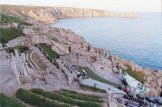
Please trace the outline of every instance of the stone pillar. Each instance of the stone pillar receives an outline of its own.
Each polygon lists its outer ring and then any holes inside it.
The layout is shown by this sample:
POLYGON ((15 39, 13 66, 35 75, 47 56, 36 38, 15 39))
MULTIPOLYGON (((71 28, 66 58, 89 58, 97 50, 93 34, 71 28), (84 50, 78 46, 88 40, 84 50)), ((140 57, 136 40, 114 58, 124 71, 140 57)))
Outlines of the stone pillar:
POLYGON ((12 72, 15 76, 18 83, 19 84, 21 84, 19 77, 19 76, 16 65, 14 56, 12 55, 14 54, 11 54, 11 58, 10 62, 12 70, 12 72))
POLYGON ((107 107, 110 107, 110 105, 112 98, 112 93, 111 89, 109 89, 106 91, 106 95, 107 103, 109 106, 107 107))
POLYGON ((15 52, 16 59, 19 59, 19 54, 18 49, 14 49, 14 54, 15 52))
POLYGON ((29 57, 27 53, 25 56, 26 60, 29 60, 29 57))
POLYGON ((28 74, 30 74, 30 71, 28 66, 26 62, 25 65, 25 67, 28 74))
POLYGON ((25 58, 25 53, 21 53, 21 57, 24 64, 25 63, 26 57, 25 58))

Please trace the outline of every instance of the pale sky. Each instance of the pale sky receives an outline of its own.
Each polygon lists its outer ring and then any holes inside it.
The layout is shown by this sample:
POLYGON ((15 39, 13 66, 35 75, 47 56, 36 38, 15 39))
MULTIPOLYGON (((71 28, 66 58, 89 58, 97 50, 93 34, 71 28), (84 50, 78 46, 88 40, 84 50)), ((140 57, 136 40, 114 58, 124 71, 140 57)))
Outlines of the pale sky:
POLYGON ((146 11, 153 12, 151 11, 156 11, 161 12, 162 0, 0 0, 0 4, 6 4, 23 5, 29 5, 44 6, 48 6, 65 7, 72 7, 85 8, 100 9, 104 10, 121 11, 133 11, 137 12, 146 11))

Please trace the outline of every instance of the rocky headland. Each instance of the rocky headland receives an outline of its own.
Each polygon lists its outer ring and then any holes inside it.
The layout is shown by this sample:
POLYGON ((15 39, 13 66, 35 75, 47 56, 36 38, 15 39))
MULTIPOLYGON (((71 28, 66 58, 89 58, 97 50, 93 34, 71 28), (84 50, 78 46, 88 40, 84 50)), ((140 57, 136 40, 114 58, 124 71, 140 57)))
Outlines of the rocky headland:
POLYGON ((74 8, 50 7, 42 7, 24 6, 15 6, 5 5, 1 5, 1 11, 3 11, 8 12, 17 16, 19 16, 27 20, 31 23, 42 23, 46 24, 55 23, 60 19, 69 18, 76 18, 93 17, 98 17, 102 16, 115 17, 132 18, 136 18, 140 16, 137 13, 133 12, 114 12, 101 10, 87 9, 74 8))

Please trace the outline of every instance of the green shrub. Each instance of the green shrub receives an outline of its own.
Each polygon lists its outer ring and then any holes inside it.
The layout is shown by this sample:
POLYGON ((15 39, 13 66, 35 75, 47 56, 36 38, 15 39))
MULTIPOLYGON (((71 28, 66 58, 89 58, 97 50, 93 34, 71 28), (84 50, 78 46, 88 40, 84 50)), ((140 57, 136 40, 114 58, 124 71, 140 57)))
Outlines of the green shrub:
POLYGON ((58 94, 60 93, 56 94, 52 93, 43 91, 42 89, 32 89, 31 91, 34 93, 36 93, 45 97, 55 100, 67 103, 72 105, 76 105, 80 107, 101 107, 102 105, 103 104, 93 102, 89 102, 78 100, 72 98, 66 97, 62 95, 58 94))
POLYGON ((49 99, 39 95, 33 93, 24 89, 19 89, 16 94, 16 97, 19 98, 25 102, 31 105, 41 107, 72 107, 72 105, 62 103, 52 100, 49 99))
POLYGON ((51 44, 50 46, 46 45, 48 44, 43 43, 39 44, 40 48, 42 48, 45 53, 48 54, 48 58, 51 59, 51 60, 60 58, 59 54, 51 49, 51 44))
POLYGON ((22 32, 14 28, 0 28, 0 43, 4 44, 8 42, 8 41, 13 39, 24 35, 22 32))
POLYGON ((29 51, 29 48, 27 46, 21 45, 23 46, 10 47, 5 49, 6 52, 9 53, 13 53, 14 51, 14 49, 18 49, 19 52, 24 53, 27 51, 29 51))
MULTIPOLYGON (((56 61, 56 59, 60 58, 59 54, 51 49, 51 46, 46 45, 48 44, 43 43, 39 44, 41 50, 42 49, 43 49, 43 53, 46 55, 46 54, 49 56, 46 56, 49 61, 50 60, 58 69, 59 67, 59 65, 56 61), (54 59, 54 63, 53 61, 54 59)), ((36 46, 37 46, 37 45, 36 44, 36 46)))
POLYGON ((1 93, 0 94, 0 107, 26 107, 22 102, 15 98, 7 96, 1 93))
POLYGON ((72 98, 80 100, 93 102, 104 103, 104 100, 103 100, 96 98, 88 96, 75 94, 64 92, 63 92, 59 94, 61 94, 61 95, 72 98))

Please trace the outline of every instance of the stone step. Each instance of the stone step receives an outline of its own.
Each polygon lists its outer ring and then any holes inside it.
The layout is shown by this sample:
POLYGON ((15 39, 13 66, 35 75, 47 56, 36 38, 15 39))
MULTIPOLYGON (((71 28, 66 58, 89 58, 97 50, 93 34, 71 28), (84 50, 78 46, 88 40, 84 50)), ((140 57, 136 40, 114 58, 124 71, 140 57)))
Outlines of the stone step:
POLYGON ((40 50, 40 49, 34 46, 32 46, 29 48, 35 51, 33 52, 36 52, 40 58, 40 60, 42 60, 44 64, 48 67, 50 71, 53 71, 57 69, 57 67, 47 59, 47 58, 40 50))
POLYGON ((42 61, 46 64, 51 62, 47 59, 43 60, 42 61))
POLYGON ((45 55, 41 53, 36 53, 41 57, 45 57, 45 55))
POLYGON ((50 62, 45 64, 49 65, 47 66, 53 66, 53 63, 50 62))
POLYGON ((40 50, 36 49, 33 51, 40 52, 42 52, 40 50))
POLYGON ((53 70, 51 69, 58 69, 54 66, 49 66, 49 69, 53 70))
POLYGON ((42 60, 46 60, 47 59, 44 55, 44 57, 39 58, 42 60))

